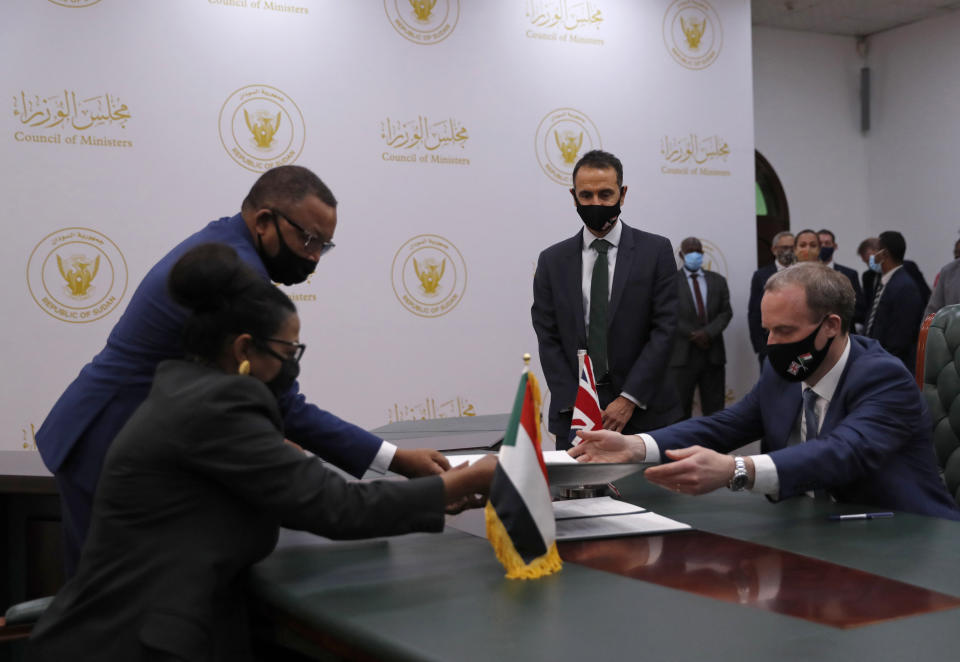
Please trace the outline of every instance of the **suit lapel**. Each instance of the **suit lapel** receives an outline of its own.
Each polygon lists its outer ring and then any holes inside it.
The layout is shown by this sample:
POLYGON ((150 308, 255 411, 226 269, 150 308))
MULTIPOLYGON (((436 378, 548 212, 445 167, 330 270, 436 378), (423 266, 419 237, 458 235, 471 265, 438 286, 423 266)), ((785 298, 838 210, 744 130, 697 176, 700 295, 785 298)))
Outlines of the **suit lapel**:
POLYGON ((586 339, 585 314, 583 302, 582 272, 583 266, 583 257, 582 253, 583 241, 582 230, 569 240, 564 252, 564 262, 568 266, 565 271, 565 280, 564 287, 567 295, 574 302, 576 331, 578 346, 586 347, 586 339))
POLYGON ((678 280, 680 284, 680 295, 681 305, 688 309, 687 312, 696 318, 696 306, 690 288, 689 282, 686 271, 683 267, 678 270, 678 280))
POLYGON ((789 445, 790 438, 796 426, 802 403, 802 388, 799 384, 786 382, 782 380, 776 379, 781 387, 778 394, 774 397, 774 401, 767 410, 772 413, 782 412, 782 417, 777 416, 767 428, 771 432, 765 435, 765 441, 768 446, 764 452, 768 452, 785 448, 789 445))
POLYGON ((621 236, 617 251, 616 262, 611 295, 607 313, 608 327, 612 320, 621 300, 628 277, 633 264, 633 255, 635 248, 634 239, 631 228, 623 224, 621 230, 621 236))

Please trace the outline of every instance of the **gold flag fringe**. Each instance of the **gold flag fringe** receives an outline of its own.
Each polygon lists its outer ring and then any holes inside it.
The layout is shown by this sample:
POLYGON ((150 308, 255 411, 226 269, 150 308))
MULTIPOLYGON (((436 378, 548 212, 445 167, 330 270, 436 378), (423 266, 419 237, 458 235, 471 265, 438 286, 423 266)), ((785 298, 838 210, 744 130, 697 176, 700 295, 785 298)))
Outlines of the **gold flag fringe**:
POLYGON ((510 537, 489 500, 485 507, 486 533, 498 559, 507 571, 506 577, 510 579, 534 579, 551 574, 561 570, 563 564, 554 541, 546 553, 527 564, 517 552, 510 537))

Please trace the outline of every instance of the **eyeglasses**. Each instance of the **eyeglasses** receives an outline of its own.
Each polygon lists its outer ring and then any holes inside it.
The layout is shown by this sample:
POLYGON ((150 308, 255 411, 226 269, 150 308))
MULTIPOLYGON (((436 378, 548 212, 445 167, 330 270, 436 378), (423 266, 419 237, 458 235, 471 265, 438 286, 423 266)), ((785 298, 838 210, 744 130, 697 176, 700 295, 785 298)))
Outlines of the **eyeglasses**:
POLYGON ((286 215, 274 209, 271 209, 274 215, 283 218, 300 233, 301 237, 304 241, 303 248, 307 251, 312 253, 319 251, 318 257, 322 256, 335 247, 334 242, 325 240, 305 230, 302 226, 295 222, 286 215))
POLYGON ((276 338, 257 339, 256 344, 262 349, 276 358, 282 361, 292 359, 298 363, 305 352, 306 345, 276 338), (284 356, 276 352, 265 344, 269 342, 273 342, 282 344, 294 348, 296 352, 291 356, 284 356))

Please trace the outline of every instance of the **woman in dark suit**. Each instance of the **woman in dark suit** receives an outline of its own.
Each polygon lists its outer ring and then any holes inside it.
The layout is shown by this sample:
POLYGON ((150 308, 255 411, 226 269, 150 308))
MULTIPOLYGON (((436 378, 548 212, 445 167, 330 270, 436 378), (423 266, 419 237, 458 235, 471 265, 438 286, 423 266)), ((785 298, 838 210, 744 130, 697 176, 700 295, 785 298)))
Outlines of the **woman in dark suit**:
POLYGON ((438 476, 410 480, 349 483, 285 441, 276 397, 297 377, 304 346, 299 343, 300 322, 291 299, 240 262, 232 248, 219 244, 202 244, 184 255, 172 269, 168 286, 174 299, 193 313, 184 330, 185 359, 160 363, 149 395, 112 443, 97 490, 90 533, 75 577, 60 591, 33 631, 29 652, 32 660, 251 660, 241 579, 243 570, 272 552, 280 524, 334 538, 355 538, 443 530, 445 507, 488 489, 495 461, 491 460, 438 476))

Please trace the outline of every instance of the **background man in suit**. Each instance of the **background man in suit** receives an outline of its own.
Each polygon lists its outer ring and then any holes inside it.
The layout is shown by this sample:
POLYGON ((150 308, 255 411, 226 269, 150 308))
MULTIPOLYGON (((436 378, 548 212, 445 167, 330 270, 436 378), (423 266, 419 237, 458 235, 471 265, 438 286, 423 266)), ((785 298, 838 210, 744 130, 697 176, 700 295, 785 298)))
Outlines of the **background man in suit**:
POLYGON ((880 278, 867 320, 864 335, 878 340, 885 350, 901 359, 912 375, 915 369, 918 336, 926 300, 921 297, 914 280, 902 266, 906 245, 900 232, 888 231, 878 236, 880 250, 871 257, 871 269, 880 268, 880 278))
MULTIPOLYGON (((931 313, 935 313, 941 308, 947 305, 960 303, 960 257, 956 257, 954 261, 944 266, 941 270, 937 278, 928 304, 923 314, 924 318, 931 313)), ((960 242, 956 245, 960 247, 960 242)))
MULTIPOLYGON (((868 268, 862 275, 863 292, 866 312, 870 310, 876 290, 878 274, 870 265, 870 259, 880 248, 878 239, 874 237, 868 237, 861 242, 857 250, 858 254, 862 261, 868 268)), ((866 324, 866 315, 863 323, 866 324)))
POLYGON ((725 349, 722 333, 732 318, 728 286, 724 276, 702 268, 703 251, 701 242, 695 236, 682 240, 679 254, 683 265, 678 274, 678 326, 670 365, 679 396, 684 418, 690 418, 694 389, 699 388, 702 414, 707 415, 723 409, 725 393, 725 349))
POLYGON ((935 313, 941 308, 947 305, 960 303, 960 257, 944 266, 941 270, 935 284, 929 301, 923 315, 924 318, 931 313, 935 313))
POLYGON ((838 246, 836 242, 834 233, 828 229, 822 229, 817 233, 820 244, 820 253, 819 258, 822 263, 844 274, 850 281, 856 296, 855 312, 853 320, 855 324, 865 324, 866 304, 856 270, 833 262, 833 257, 838 246))
POLYGON ((711 416, 688 420, 647 435, 627 436, 607 431, 581 432, 584 442, 569 452, 583 461, 661 461, 661 451, 669 462, 646 470, 645 477, 667 489, 690 494, 703 494, 724 486, 734 490, 748 488, 777 500, 819 491, 839 501, 960 520, 960 511, 940 478, 932 445, 930 417, 922 394, 905 368, 875 341, 849 333, 855 303, 854 292, 844 276, 819 264, 799 264, 768 279, 762 303, 763 325, 770 331, 768 358, 758 384, 740 402, 711 416), (756 438, 763 438, 762 454, 742 458, 725 454, 756 438))
MULTIPOLYGON (((334 246, 332 240, 337 222, 337 201, 328 187, 311 171, 299 166, 282 166, 263 173, 243 201, 240 213, 214 221, 175 247, 147 273, 108 338, 104 349, 85 366, 55 404, 36 434, 37 445, 46 466, 55 476, 61 498, 67 578, 73 574, 89 525, 92 500, 105 455, 116 434, 148 394, 158 362, 183 356, 182 335, 186 312, 172 301, 167 289, 167 275, 178 258, 195 245, 209 242, 226 243, 235 249, 242 260, 264 278, 288 285, 303 282, 314 270, 320 257, 334 246)), ((450 466, 436 450, 403 450, 307 402, 296 383, 279 399, 286 437, 359 478, 368 468, 382 472, 388 469, 410 476, 438 473, 450 466)))
POLYGON ((680 409, 674 387, 665 383, 677 318, 676 264, 669 239, 629 227, 619 220, 626 193, 621 160, 609 153, 597 150, 584 154, 574 167, 571 195, 584 226, 574 236, 551 246, 540 254, 534 280, 532 323, 538 338, 541 365, 550 389, 549 430, 556 436, 558 448, 569 448, 569 426, 579 383, 577 349, 586 348, 593 364, 605 429, 633 432, 652 429, 679 419, 680 409))
POLYGON ((775 257, 775 261, 771 264, 760 268, 755 271, 751 280, 751 291, 748 306, 748 324, 751 343, 761 365, 766 352, 767 331, 762 327, 761 320, 760 305, 765 284, 771 275, 795 263, 796 257, 794 250, 794 237, 790 232, 784 231, 775 235, 771 244, 771 250, 775 257))
MULTIPOLYGON (((863 289, 865 300, 865 310, 869 313, 878 284, 881 271, 879 263, 870 264, 870 256, 878 252, 881 246, 878 238, 870 237, 861 242, 858 252, 862 260, 868 267, 868 271, 863 274, 863 289)), ((911 260, 904 259, 902 263, 903 269, 913 281, 923 301, 929 301, 931 290, 917 264, 911 260)))

